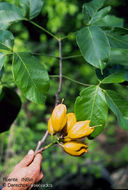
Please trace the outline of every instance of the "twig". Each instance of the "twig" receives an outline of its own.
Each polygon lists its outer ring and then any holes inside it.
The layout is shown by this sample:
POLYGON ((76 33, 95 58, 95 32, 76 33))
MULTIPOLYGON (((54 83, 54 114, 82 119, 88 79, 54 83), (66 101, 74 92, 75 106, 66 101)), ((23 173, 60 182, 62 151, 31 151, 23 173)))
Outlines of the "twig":
POLYGON ((63 62, 62 55, 62 44, 61 39, 60 37, 58 43, 59 41, 59 85, 56 95, 55 107, 59 102, 59 95, 61 91, 62 87, 62 76, 63 78, 62 73, 62 60, 63 62))
POLYGON ((46 148, 47 147, 43 147, 41 148, 37 151, 35 151, 35 155, 39 153, 42 153, 46 148))
MULTIPOLYGON (((62 87, 62 47, 61 38, 58 39, 59 45, 59 85, 58 89, 56 93, 56 97, 55 106, 59 103, 59 95, 61 91, 62 87)), ((35 154, 39 153, 45 150, 46 148, 45 147, 41 148, 40 148, 45 141, 48 135, 48 129, 45 134, 40 141, 39 140, 36 148, 35 153, 35 154)))
POLYGON ((45 57, 56 58, 54 59, 59 59, 59 57, 51 55, 44 54, 38 53, 30 53, 33 55, 41 56, 45 57))
POLYGON ((45 141, 48 135, 48 129, 45 134, 41 140, 39 141, 38 142, 35 152, 36 154, 40 149, 40 148, 45 141))
POLYGON ((57 143, 57 140, 54 141, 46 146, 41 148, 36 152, 35 151, 35 155, 39 153, 41 153, 45 150, 52 146, 53 145, 57 143))
POLYGON ((58 37, 53 34, 47 30, 43 27, 32 21, 25 19, 27 21, 34 25, 40 29, 54 38, 58 41, 59 40, 58 37))
MULTIPOLYGON (((86 87, 91 86, 93 85, 83 83, 73 79, 65 75, 63 75, 63 78, 67 79, 75 83, 83 86, 88 86, 86 87)), ((59 75, 49 75, 49 77, 54 78, 59 78, 59 75)))
POLYGON ((72 37, 70 36, 76 36, 77 31, 75 32, 73 32, 66 36, 61 37, 61 41, 62 40, 72 37))
POLYGON ((82 55, 73 55, 71 56, 63 57, 63 60, 71 59, 76 58, 82 57, 82 55))

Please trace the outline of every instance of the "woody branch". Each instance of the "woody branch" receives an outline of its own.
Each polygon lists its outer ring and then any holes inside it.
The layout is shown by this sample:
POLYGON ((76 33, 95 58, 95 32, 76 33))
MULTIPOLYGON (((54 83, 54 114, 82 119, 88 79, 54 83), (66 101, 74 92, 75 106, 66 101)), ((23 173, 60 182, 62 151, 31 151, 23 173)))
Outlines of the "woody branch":
MULTIPOLYGON (((59 86, 55 96, 56 97, 55 102, 55 106, 59 104, 60 101, 59 96, 60 93, 62 88, 62 76, 63 78, 62 73, 62 60, 63 62, 62 55, 62 42, 60 37, 58 41, 59 43, 59 86)), ((45 134, 39 142, 38 140, 37 146, 35 150, 35 154, 40 153, 46 149, 41 147, 45 141, 48 135, 48 129, 45 134)))
POLYGON ((59 95, 61 91, 62 87, 62 76, 63 78, 62 73, 62 60, 63 62, 62 55, 62 42, 60 37, 58 41, 59 43, 59 85, 58 89, 56 93, 56 97, 55 106, 59 104, 60 100, 59 99, 59 95))

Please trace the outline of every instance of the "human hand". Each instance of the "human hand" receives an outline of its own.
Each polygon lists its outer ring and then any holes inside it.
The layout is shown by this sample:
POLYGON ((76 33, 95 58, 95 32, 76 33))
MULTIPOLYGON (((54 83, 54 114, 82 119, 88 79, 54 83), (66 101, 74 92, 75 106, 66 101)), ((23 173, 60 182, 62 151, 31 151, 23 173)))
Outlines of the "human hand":
POLYGON ((35 183, 40 181, 43 177, 43 172, 42 174, 41 169, 42 155, 40 154, 34 155, 34 151, 32 150, 30 150, 26 156, 15 166, 13 170, 8 177, 4 188, 2 189, 5 190, 26 190, 29 186, 31 190, 32 186, 31 185, 35 183), (16 180, 16 181, 14 180, 15 178, 16 180), (10 180, 12 181, 9 181, 10 180))

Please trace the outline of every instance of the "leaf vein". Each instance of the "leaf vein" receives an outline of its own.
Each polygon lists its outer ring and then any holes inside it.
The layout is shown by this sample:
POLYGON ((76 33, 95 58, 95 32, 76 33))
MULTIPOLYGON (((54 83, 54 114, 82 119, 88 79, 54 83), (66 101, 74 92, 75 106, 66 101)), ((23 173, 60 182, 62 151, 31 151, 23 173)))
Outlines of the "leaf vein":
POLYGON ((97 93, 99 86, 97 86, 95 91, 94 98, 92 104, 91 112, 90 117, 90 121, 91 119, 93 114, 94 106, 96 98, 97 93))
POLYGON ((16 53, 17 55, 20 59, 26 69, 27 72, 32 82, 37 90, 38 90, 38 89, 35 83, 31 77, 30 73, 28 69, 23 60, 18 53, 16 53))
MULTIPOLYGON (((95 47, 95 46, 93 37, 91 31, 90 32, 89 27, 87 27, 91 38, 92 39, 92 43, 94 47, 95 51, 98 49, 95 47)), ((101 63, 98 57, 97 56, 97 52, 96 55, 97 58, 100 66, 101 66, 101 63)))

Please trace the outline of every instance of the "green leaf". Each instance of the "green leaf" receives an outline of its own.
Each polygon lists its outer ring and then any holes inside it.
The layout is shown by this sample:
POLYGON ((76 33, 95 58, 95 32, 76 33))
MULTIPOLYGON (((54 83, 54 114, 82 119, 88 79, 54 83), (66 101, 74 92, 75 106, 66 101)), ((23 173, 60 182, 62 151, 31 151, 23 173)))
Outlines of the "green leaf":
POLYGON ((35 103, 42 104, 45 102, 46 97, 49 87, 49 79, 48 74, 46 70, 43 65, 39 62, 37 58, 36 58, 30 54, 25 52, 21 52, 23 53, 14 53, 13 62, 13 73, 15 81, 17 85, 20 89, 26 98, 35 103))
POLYGON ((106 36, 108 37, 110 45, 112 48, 117 48, 128 49, 128 35, 122 36, 116 33, 112 32, 106 32, 106 36))
POLYGON ((123 36, 124 35, 128 35, 128 29, 126 28, 120 27, 116 27, 111 30, 111 31, 116 34, 119 35, 123 36))
POLYGON ((102 26, 100 27, 104 26, 113 27, 111 28, 118 27, 123 27, 124 23, 124 20, 115 16, 111 15, 106 15, 106 16, 94 23, 94 25, 98 26, 102 26))
POLYGON ((100 68, 102 70, 104 67, 104 63, 108 58, 110 54, 110 47, 109 42, 103 31, 98 27, 96 26, 89 26, 91 27, 86 27, 77 32, 76 40, 82 54, 86 61, 97 68, 100 68))
POLYGON ((23 16, 21 10, 17 7, 16 6, 9 3, 3 2, 1 2, 0 5, 0 29, 3 29, 3 25, 5 29, 7 25, 8 26, 13 22, 21 20, 23 20, 23 16))
POLYGON ((25 16, 27 16, 28 19, 32 19, 39 15, 39 14, 41 11, 43 5, 43 1, 41 0, 20 0, 20 4, 23 9, 25 16))
POLYGON ((83 7, 83 13, 86 24, 90 24, 89 23, 95 15, 98 10, 102 7, 105 1, 103 0, 91 0, 93 1, 84 4, 83 7))
POLYGON ((118 64, 126 66, 128 66, 128 50, 124 49, 115 49, 115 48, 111 50, 111 52, 109 62, 112 64, 118 64))
POLYGON ((8 28, 8 24, 6 23, 7 24, 2 23, 4 24, 0 25, 0 30, 6 30, 8 28))
POLYGON ((111 6, 107 6, 109 7, 106 7, 97 12, 93 18, 91 24, 94 25, 96 24, 94 23, 99 21, 108 14, 111 10, 111 6))
POLYGON ((5 55, 2 53, 0 53, 0 71, 1 71, 4 64, 5 59, 5 55))
POLYGON ((126 71, 126 68, 125 70, 124 66, 117 64, 111 64, 109 61, 106 67, 105 67, 102 73, 101 74, 101 70, 99 69, 94 70, 96 71, 96 74, 99 80, 102 81, 102 80, 110 75, 112 75, 114 73, 122 71, 126 71))
POLYGON ((106 90, 105 93, 106 100, 108 104, 108 105, 112 112, 116 115, 118 122, 119 126, 125 130, 128 130, 128 100, 126 100, 122 97, 116 92, 111 90, 106 90))
POLYGON ((79 97, 77 97, 75 104, 75 111, 76 117, 78 121, 89 120, 91 120, 91 126, 98 126, 94 129, 96 130, 89 136, 92 138, 96 137, 97 136, 101 133, 104 128, 105 123, 107 119, 108 111, 107 105, 106 102, 104 95, 104 94, 99 86, 92 86, 87 88, 82 91, 81 92, 79 97))
POLYGON ((121 83, 128 80, 128 71, 118 71, 120 72, 116 72, 108 76, 101 81, 101 82, 105 84, 106 83, 121 83))
POLYGON ((14 43, 14 38, 13 34, 9 31, 5 30, 0 30, 0 50, 3 50, 12 51, 12 50, 14 43))

